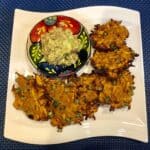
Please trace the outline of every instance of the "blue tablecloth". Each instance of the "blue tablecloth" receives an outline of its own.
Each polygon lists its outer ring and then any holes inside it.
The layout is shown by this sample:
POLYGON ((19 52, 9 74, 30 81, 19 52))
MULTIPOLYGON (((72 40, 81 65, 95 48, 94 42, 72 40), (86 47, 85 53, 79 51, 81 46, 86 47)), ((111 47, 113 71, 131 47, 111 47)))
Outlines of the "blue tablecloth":
POLYGON ((91 138, 78 141, 72 142, 65 144, 54 145, 40 146, 26 144, 15 142, 5 139, 4 139, 3 135, 4 121, 5 109, 6 97, 7 83, 9 63, 10 51, 11 38, 12 30, 12 26, 14 10, 16 8, 35 11, 41 11, 46 12, 64 10, 68 9, 81 7, 85 6, 100 5, 110 5, 124 7, 137 10, 141 12, 142 34, 143 45, 144 57, 145 81, 146 85, 147 109, 148 113, 148 126, 150 126, 150 47, 150 1, 148 0, 106 0, 50 0, 1 0, 0 3, 0 150, 9 149, 35 149, 33 150, 40 149, 62 149, 66 150, 71 149, 75 150, 86 149, 92 150, 97 149, 109 149, 120 150, 118 149, 127 150, 150 150, 150 143, 146 144, 136 141, 123 138, 111 137, 103 137, 91 138))

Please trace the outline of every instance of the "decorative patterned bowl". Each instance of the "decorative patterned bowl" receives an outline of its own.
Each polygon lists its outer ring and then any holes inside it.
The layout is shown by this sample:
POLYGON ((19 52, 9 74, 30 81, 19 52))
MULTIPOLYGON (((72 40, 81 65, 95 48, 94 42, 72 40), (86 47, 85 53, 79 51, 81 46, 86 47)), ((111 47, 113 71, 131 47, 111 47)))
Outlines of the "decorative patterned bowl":
POLYGON ((52 16, 45 18, 36 24, 32 29, 29 35, 27 42, 27 54, 30 61, 33 66, 33 67, 37 69, 43 73, 48 76, 55 77, 59 77, 68 76, 77 72, 87 61, 89 57, 91 52, 91 48, 90 41, 87 31, 83 25, 78 21, 73 18, 66 16, 59 15, 55 16, 52 16), (65 29, 70 29, 73 35, 76 35, 78 39, 80 39, 81 44, 81 48, 77 54, 78 55, 78 59, 75 64, 71 64, 70 66, 59 65, 49 64, 45 59, 41 52, 42 47, 41 44, 41 35, 50 31, 54 29, 54 27, 57 28, 57 27, 65 29))

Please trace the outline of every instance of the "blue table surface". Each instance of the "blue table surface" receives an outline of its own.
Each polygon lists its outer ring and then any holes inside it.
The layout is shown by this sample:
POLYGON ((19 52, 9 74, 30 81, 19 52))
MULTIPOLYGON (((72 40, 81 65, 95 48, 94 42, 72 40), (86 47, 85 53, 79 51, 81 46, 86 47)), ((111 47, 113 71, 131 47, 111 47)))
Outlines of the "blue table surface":
POLYGON ((144 60, 145 78, 146 92, 147 103, 148 119, 148 126, 150 126, 150 47, 150 5, 150 0, 0 0, 0 150, 9 149, 22 149, 20 150, 29 149, 51 149, 49 150, 56 149, 54 150, 61 149, 67 150, 71 149, 74 150, 87 149, 91 150, 98 149, 103 149, 120 150, 118 149, 127 150, 150 150, 150 143, 145 144, 145 143, 140 142, 124 138, 114 137, 102 137, 90 138, 68 143, 62 144, 41 146, 37 145, 33 145, 20 143, 5 139, 3 136, 4 121, 5 111, 6 98, 7 82, 9 65, 10 49, 12 30, 12 26, 14 11, 15 8, 18 8, 26 10, 39 11, 47 12, 64 10, 88 6, 99 5, 110 5, 128 8, 133 9, 140 11, 141 15, 142 35, 143 46, 144 60))

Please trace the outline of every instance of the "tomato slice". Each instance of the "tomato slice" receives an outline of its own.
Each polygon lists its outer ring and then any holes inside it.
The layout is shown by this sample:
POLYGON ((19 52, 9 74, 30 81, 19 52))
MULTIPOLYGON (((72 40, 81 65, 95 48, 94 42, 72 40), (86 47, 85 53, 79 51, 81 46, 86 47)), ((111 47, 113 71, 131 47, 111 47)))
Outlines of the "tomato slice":
POLYGON ((35 43, 33 42, 39 42, 40 40, 41 35, 47 32, 48 29, 44 22, 45 21, 42 21, 40 22, 34 26, 35 27, 31 30, 30 35, 31 42, 35 43))
POLYGON ((64 28, 65 29, 70 29, 71 30, 73 34, 78 34, 80 32, 81 26, 79 22, 74 19, 70 17, 64 16, 57 16, 57 26, 60 27, 64 28))

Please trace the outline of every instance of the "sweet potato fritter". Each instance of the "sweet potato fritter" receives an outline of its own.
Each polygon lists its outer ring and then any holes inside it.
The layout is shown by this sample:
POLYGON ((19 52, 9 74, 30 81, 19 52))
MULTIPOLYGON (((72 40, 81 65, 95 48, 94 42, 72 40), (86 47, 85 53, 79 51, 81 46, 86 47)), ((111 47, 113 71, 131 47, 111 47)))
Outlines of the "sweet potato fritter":
POLYGON ((29 118, 36 120, 47 120, 48 118, 48 106, 47 109, 43 103, 42 103, 44 100, 44 103, 49 103, 45 97, 44 94, 44 89, 39 87, 36 81, 33 76, 24 77, 23 75, 19 75, 18 73, 18 79, 17 77, 16 81, 18 85, 17 87, 13 86, 12 91, 13 91, 15 96, 15 100, 13 104, 16 109, 18 109, 22 110, 26 113, 29 118))
POLYGON ((15 96, 14 107, 17 109, 23 110, 27 115, 30 118, 36 120, 46 120, 51 119, 51 124, 58 127, 58 129, 62 129, 65 126, 70 124, 74 124, 78 123, 79 124, 85 119, 90 118, 94 118, 94 114, 98 109, 99 104, 98 99, 98 94, 96 90, 89 88, 94 86, 93 84, 95 76, 89 76, 87 83, 86 84, 86 80, 84 85, 82 85, 80 81, 82 77, 80 77, 78 82, 77 83, 78 78, 74 77, 70 80, 66 79, 66 80, 46 78, 46 77, 39 75, 25 77, 21 75, 18 74, 18 78, 16 79, 17 85, 18 83, 17 87, 13 86, 12 92, 13 91, 15 96))
POLYGON ((45 77, 41 75, 38 75, 25 77, 19 74, 16 80, 17 84, 18 84, 16 88, 14 85, 12 90, 15 96, 15 100, 13 104, 15 108, 24 111, 29 118, 36 120, 50 120, 52 125, 57 127, 58 129, 62 129, 64 126, 72 124, 80 124, 84 119, 91 118, 95 118, 94 114, 98 109, 101 104, 106 104, 110 105, 111 110, 122 107, 126 106, 130 107, 132 92, 133 94, 133 77, 128 71, 124 71, 120 75, 117 80, 108 80, 108 78, 94 73, 88 75, 84 74, 79 77, 72 77, 68 79, 63 80, 59 79, 53 79, 45 77))
POLYGON ((134 76, 127 70, 126 70, 122 72, 116 80, 109 80, 109 79, 105 77, 101 77, 100 80, 100 81, 103 86, 103 91, 99 93, 99 100, 101 104, 109 104, 110 106, 110 110, 113 110, 117 108, 121 108, 127 106, 129 109, 131 106, 131 104, 134 87, 134 76))
POLYGON ((107 52, 100 52, 96 50, 92 58, 91 57, 91 62, 93 66, 97 71, 98 73, 102 74, 106 74, 110 77, 113 78, 117 78, 118 74, 119 73, 123 70, 129 68, 127 67, 131 66, 134 59, 137 54, 130 48, 125 45, 119 49, 115 51, 107 52))
POLYGON ((112 19, 106 23, 102 25, 98 24, 99 25, 95 25, 95 27, 91 34, 90 35, 91 40, 94 48, 100 51, 113 51, 123 46, 125 43, 126 38, 129 36, 129 33, 126 27, 122 25, 121 26, 121 21, 117 21, 112 19))
POLYGON ((93 74, 84 74, 79 77, 73 78, 70 80, 68 80, 72 82, 76 85, 77 91, 77 97, 76 99, 79 104, 80 105, 84 115, 86 119, 89 118, 95 118, 94 115, 95 111, 96 113, 98 109, 98 107, 100 104, 99 100, 98 99, 100 90, 101 92, 103 88, 103 86, 100 82, 98 75, 99 76, 98 74, 91 73, 93 74))
POLYGON ((123 107, 127 106, 129 109, 131 102, 134 88, 134 76, 128 71, 130 70, 123 70, 119 75, 117 79, 111 79, 106 76, 101 76, 98 74, 93 73, 88 75, 89 74, 85 74, 80 77, 77 78, 77 81, 75 81, 78 91, 78 97, 81 97, 78 99, 84 99, 87 101, 92 101, 95 99, 98 105, 99 104, 105 104, 110 105, 110 110, 114 110, 114 109, 123 107), (96 91, 96 93, 89 94, 89 91, 96 91), (97 96, 98 93, 98 98, 97 96))

